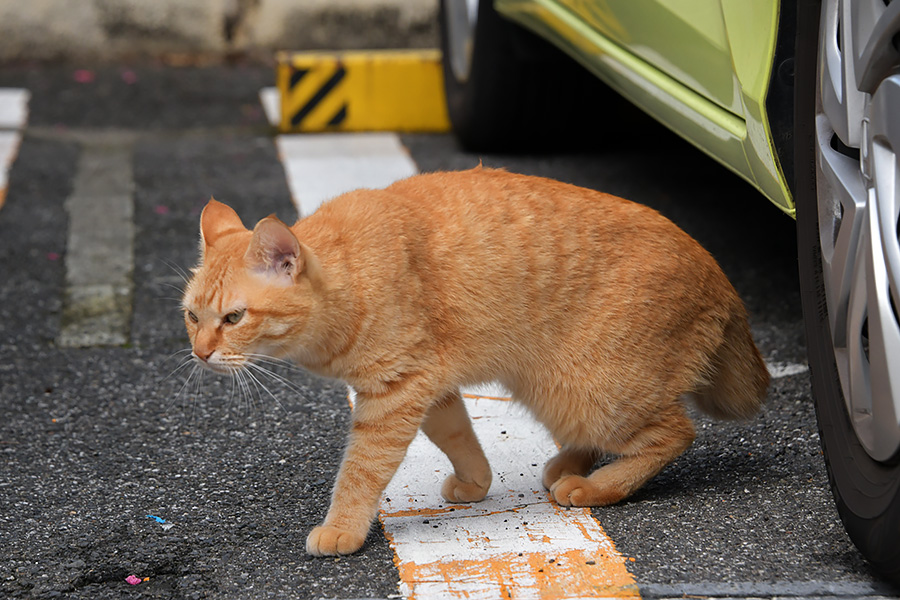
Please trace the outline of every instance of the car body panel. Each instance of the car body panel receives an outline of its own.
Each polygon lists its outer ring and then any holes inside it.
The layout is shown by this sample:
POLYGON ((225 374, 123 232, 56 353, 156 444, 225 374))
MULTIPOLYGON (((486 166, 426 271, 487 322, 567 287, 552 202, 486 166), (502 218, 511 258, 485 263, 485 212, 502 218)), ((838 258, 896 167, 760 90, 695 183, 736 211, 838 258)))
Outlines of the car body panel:
POLYGON ((558 0, 560 5, 569 9, 596 32, 726 109, 736 114, 741 114, 741 103, 732 72, 730 53, 719 0, 558 0))
POLYGON ((494 0, 497 11, 556 44, 633 103, 752 184, 785 212, 794 215, 793 201, 771 140, 765 102, 773 67, 779 7, 777 0, 494 0))

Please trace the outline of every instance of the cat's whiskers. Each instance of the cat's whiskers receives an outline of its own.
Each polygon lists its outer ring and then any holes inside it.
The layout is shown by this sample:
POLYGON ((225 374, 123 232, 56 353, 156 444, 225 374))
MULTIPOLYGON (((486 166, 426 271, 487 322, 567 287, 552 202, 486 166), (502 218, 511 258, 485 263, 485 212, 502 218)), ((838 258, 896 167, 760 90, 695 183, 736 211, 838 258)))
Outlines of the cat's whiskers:
MULTIPOLYGON (((248 376, 250 380, 257 386, 257 392, 264 391, 273 400, 283 413, 287 414, 287 411, 280 401, 262 381, 254 374, 252 370, 248 368, 243 370, 243 373, 248 376)), ((248 366, 253 366, 252 363, 247 363, 248 366)))
POLYGON ((190 277, 186 271, 182 267, 171 261, 164 259, 160 259, 182 279, 185 285, 189 284, 190 277))
POLYGON ((253 404, 252 393, 242 370, 234 370, 232 373, 240 391, 240 396, 242 406, 246 401, 246 414, 249 414, 253 404))
POLYGON ((175 291, 179 293, 179 298, 162 298, 165 299, 174 299, 180 302, 184 291, 183 288, 175 284, 167 282, 160 282, 160 285, 175 291))
MULTIPOLYGON (((164 360, 169 361, 177 358, 179 362, 161 381, 160 383, 164 383, 182 372, 189 367, 193 365, 196 369, 197 367, 192 356, 188 355, 193 351, 189 348, 176 351, 170 355, 164 360)), ((187 376, 189 380, 193 372, 187 376)))
POLYGON ((252 361, 266 363, 287 368, 296 371, 301 371, 300 367, 288 360, 279 358, 264 354, 252 353, 247 353, 243 355, 252 361))
POLYGON ((307 399, 304 391, 296 384, 274 370, 276 368, 285 368, 296 371, 301 370, 297 366, 285 360, 262 354, 248 353, 227 355, 219 357, 213 370, 217 372, 230 374, 232 381, 232 397, 235 389, 240 390, 241 398, 247 401, 249 407, 255 407, 254 400, 261 399, 264 394, 272 398, 281 410, 288 413, 283 404, 263 379, 267 379, 284 386, 302 398, 307 399))
POLYGON ((170 360, 183 354, 188 354, 192 352, 192 348, 183 348, 181 349, 176 351, 169 355, 166 360, 170 360))
POLYGON ((296 394, 303 400, 309 399, 305 391, 298 385, 283 375, 275 371, 274 368, 283 368, 293 372, 303 372, 303 369, 294 363, 284 359, 273 357, 268 355, 247 353, 245 356, 250 359, 247 363, 247 368, 252 368, 263 375, 272 379, 283 385, 296 394))
POLYGON ((182 303, 185 289, 190 281, 190 276, 182 267, 171 261, 164 259, 160 259, 164 264, 182 280, 182 286, 168 281, 158 281, 159 285, 177 292, 177 297, 161 297, 158 299, 176 303, 177 311, 182 312, 182 303))
POLYGON ((191 384, 195 376, 201 369, 200 365, 195 362, 192 358, 181 363, 169 376, 169 378, 179 371, 182 371, 188 367, 192 367, 181 386, 172 399, 165 407, 164 412, 167 413, 176 405, 178 401, 191 384))
MULTIPOLYGON (((248 413, 259 408, 258 401, 267 396, 273 400, 282 413, 288 413, 287 409, 271 387, 273 383, 280 384, 303 399, 308 399, 302 388, 280 373, 275 369, 286 369, 292 371, 301 371, 299 367, 287 360, 263 354, 252 353, 242 354, 221 354, 209 363, 205 364, 193 354, 191 348, 183 348, 168 356, 167 360, 177 359, 179 362, 163 380, 163 382, 175 377, 185 375, 180 387, 165 408, 165 412, 169 412, 182 400, 197 397, 203 388, 203 373, 208 370, 231 377, 231 386, 228 402, 228 406, 245 405, 248 413)), ((192 412, 197 410, 196 403, 191 403, 192 412)), ((195 419, 192 413, 191 420, 195 419)))
POLYGON ((239 372, 243 380, 244 380, 247 392, 248 406, 248 412, 251 410, 256 411, 260 411, 261 395, 259 388, 253 380, 249 376, 249 372, 245 369, 241 369, 239 372), (257 394, 254 394, 254 389, 257 394))
MULTIPOLYGON (((197 366, 192 356, 182 356, 179 363, 165 378, 164 377, 161 383, 163 383, 183 371, 188 367, 192 365, 197 366)), ((170 356, 169 359, 174 359, 178 354, 182 354, 186 352, 192 352, 188 349, 179 351, 170 356)))
MULTIPOLYGON (((294 383, 285 377, 264 365, 269 364, 270 363, 254 360, 248 362, 246 366, 255 370, 283 384, 294 392, 302 393, 302 390, 294 383)), ((282 366, 277 363, 273 363, 269 366, 282 366)))
POLYGON ((248 361, 243 355, 235 354, 218 356, 214 363, 207 364, 206 368, 218 374, 228 374, 231 379, 231 388, 228 405, 233 406, 235 398, 239 398, 239 405, 246 405, 246 413, 249 414, 256 406, 255 399, 261 395, 258 383, 250 379, 247 367, 248 361))
MULTIPOLYGON (((194 389, 194 397, 199 396, 202 386, 205 369, 201 368, 198 371, 197 383, 194 389)), ((197 407, 197 403, 193 402, 191 405, 192 412, 191 415, 191 423, 195 422, 195 419, 197 407)))

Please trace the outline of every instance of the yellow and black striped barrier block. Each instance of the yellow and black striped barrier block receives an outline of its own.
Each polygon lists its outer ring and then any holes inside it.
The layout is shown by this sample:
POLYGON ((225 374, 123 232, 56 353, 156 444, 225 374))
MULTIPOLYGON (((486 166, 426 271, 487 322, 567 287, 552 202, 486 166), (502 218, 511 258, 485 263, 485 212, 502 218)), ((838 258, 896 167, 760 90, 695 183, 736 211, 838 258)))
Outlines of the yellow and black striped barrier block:
POLYGON ((445 104, 440 52, 436 50, 401 50, 397 51, 369 51, 280 53, 277 58, 277 84, 280 94, 281 106, 280 131, 285 132, 352 131, 393 131, 444 132, 450 127, 445 104))

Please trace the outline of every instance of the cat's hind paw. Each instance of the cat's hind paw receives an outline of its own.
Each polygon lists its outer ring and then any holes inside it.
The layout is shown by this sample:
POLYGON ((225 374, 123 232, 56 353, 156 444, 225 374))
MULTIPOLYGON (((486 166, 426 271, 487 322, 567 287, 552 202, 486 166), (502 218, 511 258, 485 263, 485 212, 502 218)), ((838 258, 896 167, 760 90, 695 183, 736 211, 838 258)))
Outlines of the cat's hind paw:
POLYGON ((489 480, 486 484, 481 484, 477 482, 465 482, 458 478, 455 474, 451 474, 445 480, 442 486, 441 493, 442 497, 449 502, 478 502, 484 499, 487 494, 490 484, 489 480))
POLYGON ((550 489, 551 494, 556 502, 562 506, 588 507, 593 506, 605 506, 617 503, 627 495, 612 488, 599 486, 589 478, 573 475, 568 475, 562 477, 555 482, 550 489))
POLYGON ((586 451, 570 448, 565 448, 548 461, 543 469, 542 482, 546 490, 551 490, 554 484, 558 482, 562 477, 570 475, 588 475, 596 459, 595 453, 591 451, 586 451))
POLYGON ((333 526, 323 525, 313 529, 307 537, 306 546, 307 553, 314 556, 330 556, 350 554, 360 549, 364 542, 366 534, 360 534, 339 529, 333 526))

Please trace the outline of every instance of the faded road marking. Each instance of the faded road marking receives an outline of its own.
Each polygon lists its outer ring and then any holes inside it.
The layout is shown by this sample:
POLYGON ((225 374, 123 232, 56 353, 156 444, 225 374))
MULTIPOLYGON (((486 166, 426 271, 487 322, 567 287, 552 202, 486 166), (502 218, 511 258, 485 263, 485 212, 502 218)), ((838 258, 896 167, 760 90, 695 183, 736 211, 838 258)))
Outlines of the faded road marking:
POLYGON ((477 434, 491 463, 495 478, 485 501, 471 504, 447 504, 439 495, 442 480, 453 471, 447 459, 421 432, 410 447, 405 460, 385 492, 379 516, 394 549, 401 578, 400 591, 406 598, 422 600, 463 598, 468 599, 530 598, 543 599, 639 597, 638 589, 621 556, 587 508, 564 509, 551 500, 541 483, 542 466, 558 450, 549 433, 520 407, 510 402, 480 396, 484 389, 464 397, 477 434))
POLYGON ((132 135, 111 133, 85 136, 82 142, 82 150, 72 192, 65 204, 70 221, 66 257, 66 291, 61 330, 56 343, 65 347, 84 347, 106 345, 123 345, 129 342, 133 287, 132 279, 134 234, 132 157, 134 140, 132 135))

